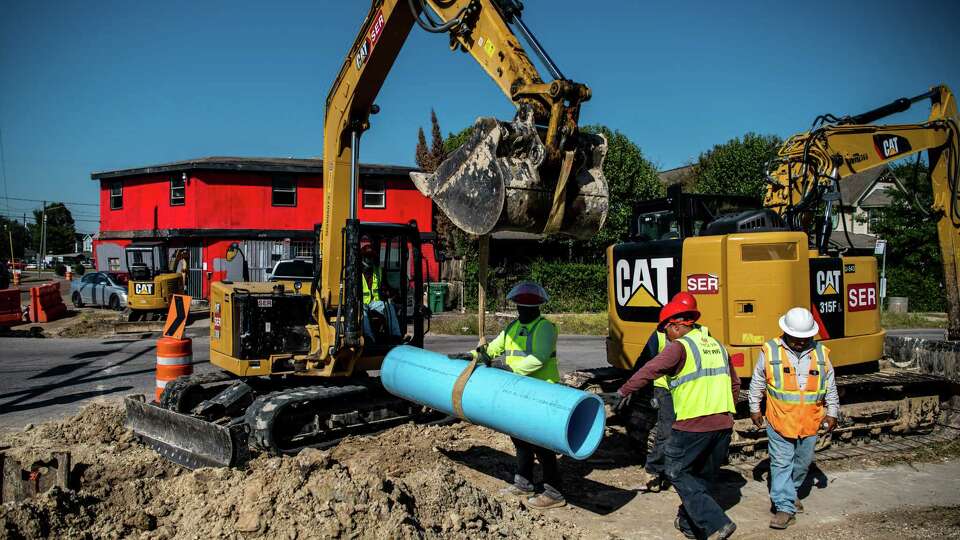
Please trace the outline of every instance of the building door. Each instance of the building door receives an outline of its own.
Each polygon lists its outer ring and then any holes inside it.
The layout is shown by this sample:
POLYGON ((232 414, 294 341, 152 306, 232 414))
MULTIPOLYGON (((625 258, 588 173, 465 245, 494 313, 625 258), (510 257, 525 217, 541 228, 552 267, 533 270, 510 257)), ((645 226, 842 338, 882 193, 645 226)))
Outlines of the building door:
MULTIPOLYGON (((204 277, 203 264, 203 251, 201 246, 186 246, 182 248, 169 248, 169 256, 175 256, 179 249, 186 249, 188 256, 188 269, 186 289, 185 293, 195 299, 199 299, 204 298, 203 293, 203 281, 204 277)), ((176 271, 175 267, 170 270, 176 271)))

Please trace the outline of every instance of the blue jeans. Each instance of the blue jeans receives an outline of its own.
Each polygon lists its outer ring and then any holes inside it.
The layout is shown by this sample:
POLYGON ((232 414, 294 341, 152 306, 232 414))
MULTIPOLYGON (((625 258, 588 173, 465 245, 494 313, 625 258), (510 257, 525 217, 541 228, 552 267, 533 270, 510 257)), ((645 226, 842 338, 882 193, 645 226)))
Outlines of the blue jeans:
POLYGON ((813 459, 817 436, 815 435, 797 439, 787 438, 782 436, 768 425, 766 429, 769 440, 768 448, 770 459, 771 480, 770 487, 770 497, 777 511, 786 512, 792 514, 796 513, 795 502, 797 498, 797 491, 804 482, 810 465, 813 459))
POLYGON ((364 335, 376 341, 369 319, 369 312, 374 311, 384 316, 387 324, 387 330, 391 336, 401 336, 400 331, 398 318, 392 302, 388 301, 373 301, 368 304, 363 305, 363 310, 362 323, 364 335))
POLYGON ((665 473, 682 501, 678 511, 681 527, 699 537, 706 537, 715 532, 731 521, 722 508, 711 495, 710 488, 727 454, 733 430, 726 430, 703 432, 687 432, 673 429, 665 450, 666 460, 665 473))
POLYGON ((669 390, 658 387, 654 387, 654 396, 658 403, 658 411, 654 447, 647 458, 645 468, 647 472, 660 476, 664 475, 665 463, 665 449, 672 432, 672 425, 675 419, 672 395, 669 390))

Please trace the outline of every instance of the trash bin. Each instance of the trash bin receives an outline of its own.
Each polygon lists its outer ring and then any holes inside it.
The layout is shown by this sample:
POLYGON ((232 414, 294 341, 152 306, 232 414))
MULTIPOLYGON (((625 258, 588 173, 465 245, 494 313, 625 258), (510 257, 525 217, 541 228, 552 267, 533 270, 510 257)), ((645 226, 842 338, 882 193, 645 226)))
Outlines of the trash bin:
POLYGON ((444 311, 447 293, 447 283, 430 283, 428 297, 429 307, 432 313, 440 313, 444 311))

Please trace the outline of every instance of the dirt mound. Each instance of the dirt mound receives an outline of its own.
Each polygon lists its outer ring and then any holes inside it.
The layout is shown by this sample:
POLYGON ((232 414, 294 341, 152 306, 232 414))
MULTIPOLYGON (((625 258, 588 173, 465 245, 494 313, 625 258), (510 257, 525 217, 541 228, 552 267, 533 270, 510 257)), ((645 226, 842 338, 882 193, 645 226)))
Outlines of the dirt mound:
POLYGON ((330 451, 307 450, 294 457, 254 459, 245 469, 202 469, 191 472, 169 464, 135 442, 132 434, 123 427, 123 412, 118 404, 94 403, 69 420, 48 423, 4 438, 7 453, 24 463, 45 458, 55 449, 72 452, 80 487, 76 492, 54 489, 34 499, 0 506, 0 537, 120 538, 125 537, 158 539, 188 536, 202 538, 296 538, 319 537, 395 538, 565 538, 582 536, 580 532, 521 506, 520 501, 498 493, 504 482, 479 473, 446 456, 444 452, 481 441, 493 447, 509 444, 506 438, 474 426, 425 427, 405 425, 378 436, 349 439, 330 451))

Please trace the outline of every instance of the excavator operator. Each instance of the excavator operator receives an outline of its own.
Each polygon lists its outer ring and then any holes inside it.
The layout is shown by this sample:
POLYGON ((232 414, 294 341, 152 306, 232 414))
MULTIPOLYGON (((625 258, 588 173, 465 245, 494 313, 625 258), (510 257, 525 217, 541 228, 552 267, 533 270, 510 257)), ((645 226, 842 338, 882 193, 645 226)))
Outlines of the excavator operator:
POLYGON ((386 326, 385 331, 392 337, 400 337, 401 333, 395 308, 391 299, 393 295, 388 285, 383 282, 383 276, 382 267, 378 264, 375 252, 371 244, 364 244, 361 248, 361 267, 363 294, 363 327, 364 335, 374 341, 378 341, 371 322, 371 317, 383 318, 386 326))

